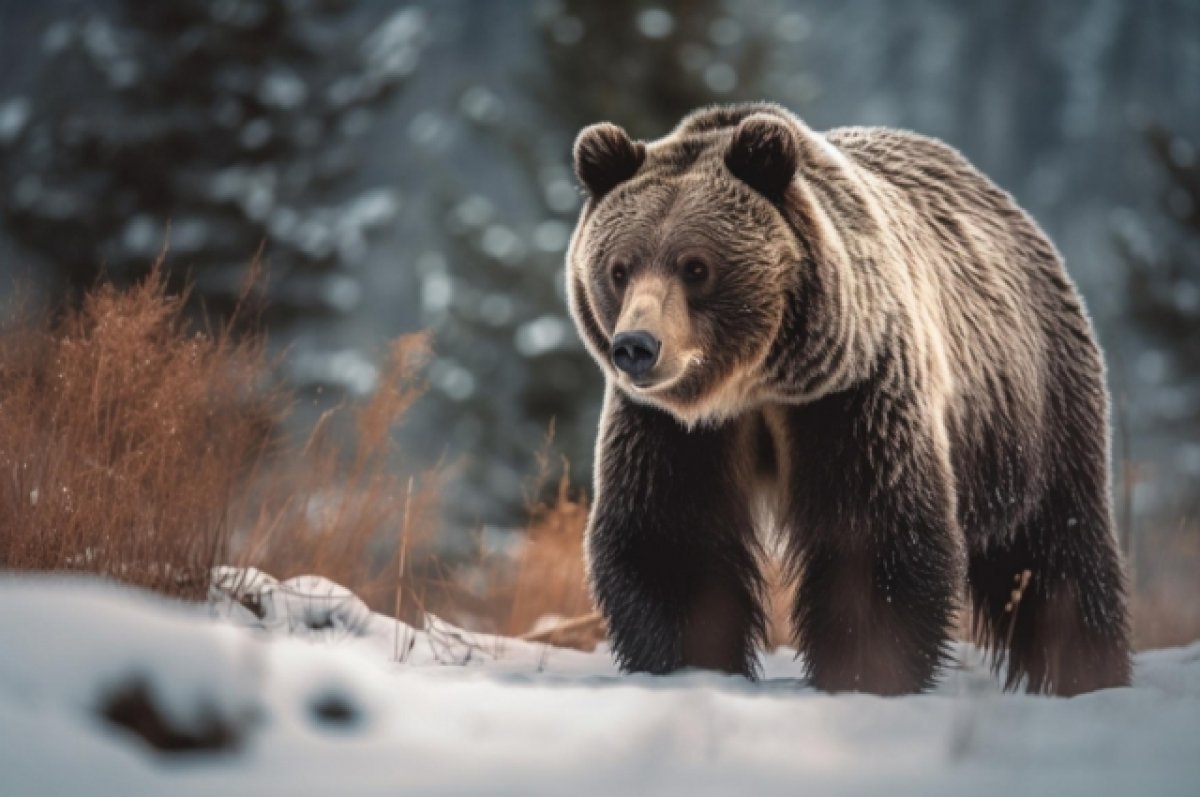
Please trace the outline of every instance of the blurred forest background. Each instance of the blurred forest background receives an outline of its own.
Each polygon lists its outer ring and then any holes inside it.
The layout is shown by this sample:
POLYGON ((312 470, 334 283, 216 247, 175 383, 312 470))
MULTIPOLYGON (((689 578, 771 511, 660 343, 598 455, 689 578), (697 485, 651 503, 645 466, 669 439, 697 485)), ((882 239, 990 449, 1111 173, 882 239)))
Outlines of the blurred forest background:
POLYGON ((1001 2, 853 0, 831 3, 773 0, 434 0, 400 3, 341 0, 0 0, 0 296, 25 280, 52 306, 92 285, 102 272, 120 284, 144 275, 167 241, 172 281, 194 280, 196 306, 228 313, 247 265, 261 247, 271 272, 264 319, 287 382, 308 398, 293 420, 299 434, 341 396, 368 396, 378 382, 389 338, 424 328, 433 334, 428 393, 412 410, 399 442, 402 472, 449 465, 443 500, 448 529, 515 528, 524 516, 528 478, 549 427, 577 485, 588 485, 601 382, 565 314, 561 261, 580 201, 568 155, 579 127, 606 118, 647 139, 665 133, 686 112, 701 104, 766 98, 787 105, 817 129, 854 124, 904 127, 947 140, 1015 196, 1051 234, 1085 295, 1108 356, 1114 400, 1115 491, 1124 545, 1136 562, 1139 582, 1194 581, 1200 511, 1200 4, 1191 0, 1008 0, 1001 2))

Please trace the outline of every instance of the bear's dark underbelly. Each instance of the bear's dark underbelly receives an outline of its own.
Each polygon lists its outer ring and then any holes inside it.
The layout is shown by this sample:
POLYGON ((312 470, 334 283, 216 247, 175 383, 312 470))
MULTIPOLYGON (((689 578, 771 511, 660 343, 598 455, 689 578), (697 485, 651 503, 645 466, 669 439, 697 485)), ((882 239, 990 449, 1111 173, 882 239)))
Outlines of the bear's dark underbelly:
MULTIPOLYGON (((860 435, 864 398, 859 390, 851 390, 802 406, 769 406, 754 413, 746 432, 754 447, 752 459, 757 482, 785 505, 824 504, 829 496, 842 493, 849 502, 866 500, 887 477, 878 446, 882 441, 860 435)), ((1004 422, 988 423, 987 419, 976 419, 969 433, 953 422, 948 425, 958 522, 965 538, 972 547, 1008 539, 1031 514, 1041 498, 1044 477, 1036 433, 1020 438, 1007 431, 1004 422)), ((787 512, 786 506, 779 506, 776 511, 787 512)))

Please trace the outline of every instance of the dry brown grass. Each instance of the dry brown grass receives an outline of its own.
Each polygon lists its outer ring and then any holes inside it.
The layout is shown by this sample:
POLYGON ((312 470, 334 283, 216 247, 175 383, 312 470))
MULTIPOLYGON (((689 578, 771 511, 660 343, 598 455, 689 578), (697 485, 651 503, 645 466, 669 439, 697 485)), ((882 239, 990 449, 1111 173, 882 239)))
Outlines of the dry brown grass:
POLYGON ((588 513, 588 503, 585 495, 571 492, 569 464, 563 459, 556 488, 547 500, 538 496, 553 477, 550 469, 553 432, 552 427, 537 458, 536 475, 526 497, 526 504, 530 520, 518 546, 510 594, 506 598, 508 609, 501 631, 510 634, 526 633, 548 617, 571 618, 589 613, 594 609, 585 582, 583 539, 588 513))
MULTIPOLYGON (((429 353, 424 335, 402 337, 389 345, 378 388, 365 403, 340 405, 322 415, 305 439, 295 444, 279 431, 293 397, 267 388, 272 368, 260 336, 232 334, 238 317, 216 330, 190 324, 184 314, 186 296, 170 296, 161 265, 145 281, 123 292, 103 284, 57 321, 15 311, 0 337, 0 569, 92 572, 182 598, 206 596, 209 570, 220 563, 255 566, 281 579, 303 574, 319 574, 351 588, 375 610, 419 622, 427 609, 455 621, 472 620, 500 633, 524 633, 547 615, 571 617, 592 610, 583 579, 581 542, 587 502, 570 494, 565 470, 552 500, 530 503, 530 525, 515 557, 482 555, 475 562, 447 563, 437 557, 441 470, 406 475, 392 435, 425 387, 420 373, 429 353)), ((538 484, 546 479, 548 455, 539 457, 538 484)), ((255 274, 246 282, 248 298, 260 287, 255 274)))
POLYGON ((511 587, 500 602, 508 606, 501 632, 510 635, 524 635, 558 644, 589 649, 604 637, 605 630, 597 615, 586 585, 583 548, 583 536, 588 513, 586 497, 573 495, 570 489, 569 471, 565 465, 552 501, 533 504, 530 510, 531 519, 519 544, 511 587))
POLYGON ((529 521, 510 550, 488 553, 482 546, 474 561, 444 572, 437 585, 441 590, 425 602, 430 610, 466 627, 498 634, 589 650, 606 635, 604 626, 596 612, 586 585, 583 548, 583 538, 588 512, 586 495, 572 489, 567 462, 563 461, 557 479, 551 469, 553 426, 536 457, 536 466, 525 496, 529 521))
MULTIPOLYGON (((267 387, 272 369, 260 335, 233 335, 241 311, 217 330, 188 322, 183 312, 187 296, 170 296, 161 263, 143 282, 123 292, 102 284, 56 321, 15 310, 0 337, 0 569, 93 572, 178 597, 203 598, 212 566, 227 563, 254 565, 280 577, 316 572, 352 587, 380 611, 394 605, 400 577, 396 565, 403 529, 417 549, 431 543, 437 509, 437 473, 402 481, 391 433, 423 389, 418 373, 428 351, 423 336, 408 336, 391 343, 378 390, 366 404, 341 406, 325 414, 301 446, 290 445, 279 429, 292 397, 267 387), (346 435, 332 432, 343 419, 350 422, 346 435)), ((251 268, 245 296, 258 288, 258 270, 251 268)))
MULTIPOLYGON (((279 445, 262 463, 237 503, 235 514, 239 518, 232 560, 237 565, 254 566, 281 579, 304 574, 322 575, 352 589, 377 612, 393 613, 401 583, 399 558, 404 551, 411 561, 431 557, 438 527, 439 472, 433 471, 405 478, 393 434, 425 387, 419 375, 429 353, 424 335, 407 335, 390 343, 378 388, 364 404, 343 404, 324 413, 300 447, 279 445)), ((405 577, 404 586, 412 593, 398 603, 415 611, 423 601, 424 588, 405 577)), ((404 619, 415 619, 411 610, 404 619)))
POLYGON ((1139 573, 1135 573, 1135 585, 1131 600, 1135 646, 1140 649, 1180 645, 1200 639, 1200 523, 1200 519, 1183 517, 1170 521, 1160 520, 1145 531, 1139 546, 1141 553, 1138 562, 1139 573))
POLYGON ((124 293, 103 285, 89 294, 80 307, 53 321, 16 311, 0 339, 0 567, 28 570, 80 570, 104 574, 170 594, 197 597, 206 593, 208 568, 224 557, 230 535, 230 500, 267 441, 277 409, 272 395, 251 389, 265 369, 262 345, 256 339, 236 340, 226 328, 195 333, 183 319, 184 296, 167 296, 162 269, 157 267, 143 283, 124 293))

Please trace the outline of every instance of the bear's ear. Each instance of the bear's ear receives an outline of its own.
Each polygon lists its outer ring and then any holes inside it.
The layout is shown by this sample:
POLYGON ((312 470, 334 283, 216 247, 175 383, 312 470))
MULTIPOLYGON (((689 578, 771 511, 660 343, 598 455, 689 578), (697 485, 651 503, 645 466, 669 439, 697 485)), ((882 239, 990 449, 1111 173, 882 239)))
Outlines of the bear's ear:
POLYGON ((575 141, 574 150, 575 172, 581 182, 594 199, 599 199, 619 184, 633 177, 641 166, 645 158, 645 144, 635 141, 619 126, 606 122, 591 125, 582 130, 575 141))
POLYGON ((791 182, 798 168, 799 150, 796 134, 786 120, 770 114, 755 113, 742 120, 736 129, 725 156, 725 164, 735 176, 772 201, 779 200, 791 182))

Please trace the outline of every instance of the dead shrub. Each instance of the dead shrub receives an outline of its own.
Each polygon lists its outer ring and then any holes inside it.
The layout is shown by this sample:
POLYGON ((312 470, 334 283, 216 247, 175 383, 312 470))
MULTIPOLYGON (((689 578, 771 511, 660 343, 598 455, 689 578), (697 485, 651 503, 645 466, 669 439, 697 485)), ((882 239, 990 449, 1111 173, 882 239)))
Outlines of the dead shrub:
MULTIPOLYGON (((391 433, 424 388, 418 373, 428 354, 424 336, 408 336, 391 343, 378 390, 363 405, 342 405, 325 414, 300 447, 278 432, 294 398, 269 386, 272 369, 260 334, 233 335, 242 308, 220 329, 198 328, 184 317, 186 295, 170 296, 161 262, 143 282, 123 291, 101 284, 55 322, 18 311, 0 335, 0 569, 91 572, 182 598, 206 597, 211 567, 228 563, 256 566, 281 578, 304 574, 321 574, 355 590, 377 611, 392 612, 402 576, 395 563, 405 545, 431 548, 436 528, 438 473, 430 472, 410 481, 400 477, 391 433), (350 429, 333 430, 344 419, 350 429)), ((247 299, 261 286, 253 266, 245 286, 247 299)))
POLYGON ((399 472, 400 458, 392 434, 425 388, 419 373, 429 354, 426 336, 416 333, 391 342, 377 389, 363 405, 343 404, 323 414, 298 450, 283 445, 265 461, 238 505, 234 563, 256 567, 281 579, 304 574, 321 575, 352 589, 375 611, 390 614, 399 609, 405 620, 419 620, 428 585, 401 572, 401 556, 417 563, 434 558, 441 475, 436 469, 406 478, 399 472), (397 591, 403 586, 407 594, 398 600, 397 591))
MULTIPOLYGON (((539 625, 593 615, 594 607, 587 588, 584 567, 583 538, 588 512, 586 497, 571 495, 568 469, 564 466, 553 501, 534 504, 531 508, 531 518, 517 549, 512 591, 502 632, 512 636, 539 631, 539 625)), ((581 628, 575 628, 573 638, 581 643, 594 642, 603 637, 603 628, 593 623, 591 637, 581 628)))
POLYGON ((242 478, 259 458, 277 415, 275 396, 254 388, 266 368, 260 339, 235 339, 228 327, 206 332, 193 330, 183 316, 185 297, 168 295, 161 263, 139 284, 124 292, 103 284, 55 321, 18 311, 0 338, 0 567, 27 570, 76 570, 98 573, 173 595, 196 597, 206 594, 208 569, 225 558, 230 529, 230 503, 242 478))
POLYGON ((499 551, 488 549, 481 538, 476 556, 470 561, 442 569, 440 577, 424 582, 427 609, 467 628, 590 651, 606 635, 602 619, 597 614, 586 583, 583 542, 588 512, 587 496, 571 488, 568 462, 563 461, 557 478, 552 469, 553 424, 535 458, 535 471, 526 488, 526 507, 529 519, 512 544, 499 551))
POLYGON ((508 606, 501 627, 502 634, 515 635, 528 632, 551 618, 574 618, 593 612, 593 605, 587 589, 584 562, 583 540, 588 514, 586 495, 572 493, 569 463, 562 459, 557 485, 547 499, 542 497, 553 477, 551 470, 554 428, 552 423, 544 442, 536 457, 536 470, 526 494, 525 502, 529 521, 517 546, 512 571, 511 592, 502 602, 508 606))
POLYGON ((1138 567, 1145 572, 1135 574, 1131 600, 1132 623, 1136 648, 1144 649, 1187 644, 1200 638, 1200 551, 1200 520, 1194 517, 1177 517, 1173 520, 1160 519, 1147 530, 1140 546, 1142 552, 1138 567))

